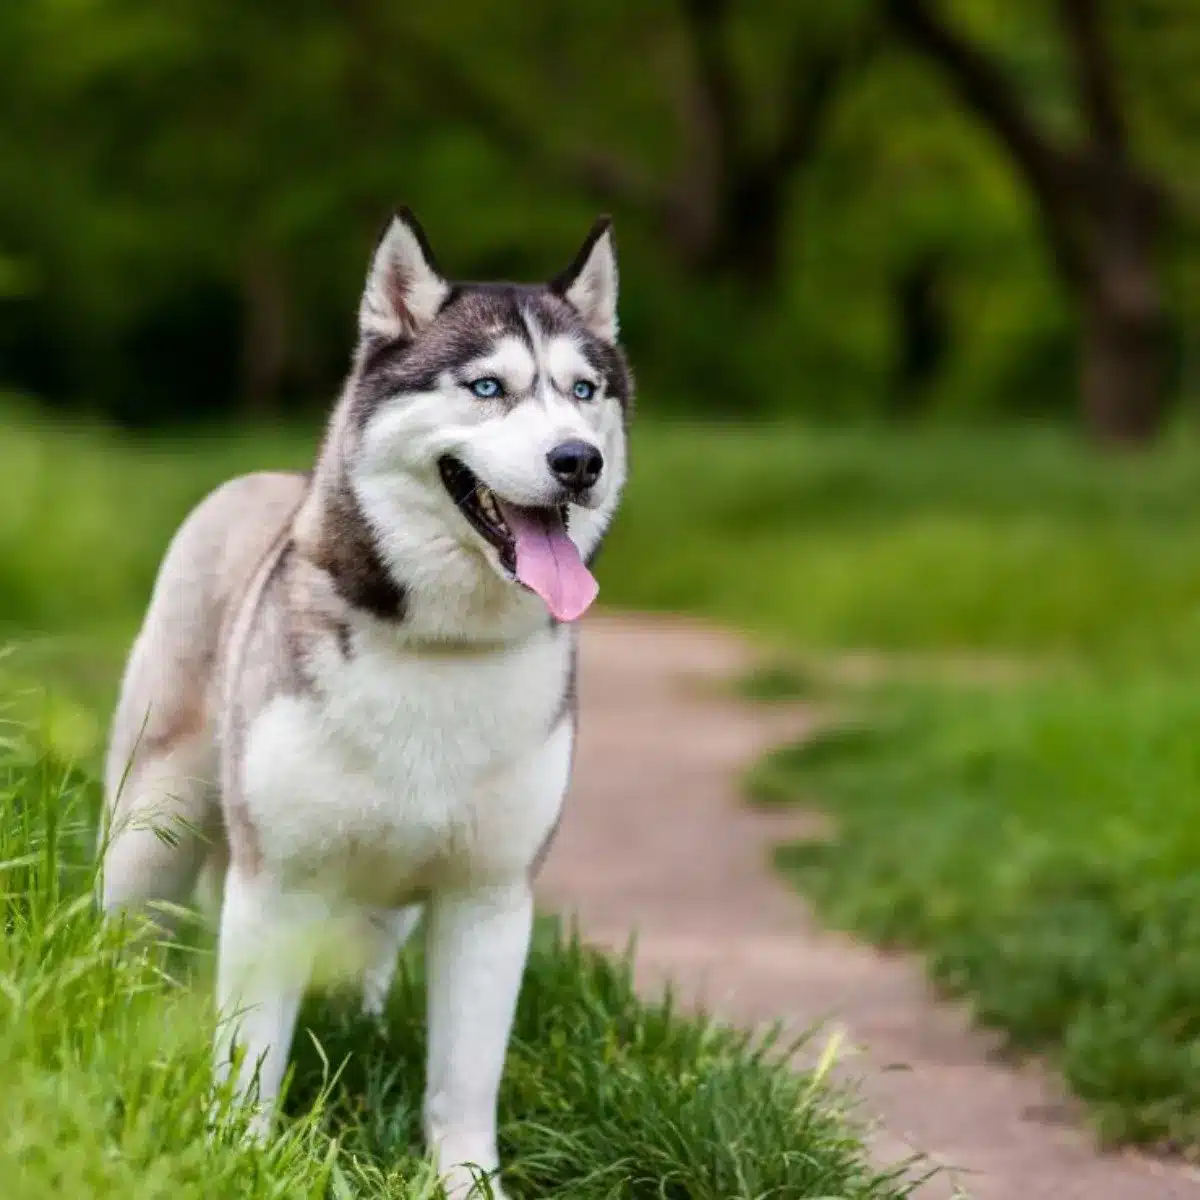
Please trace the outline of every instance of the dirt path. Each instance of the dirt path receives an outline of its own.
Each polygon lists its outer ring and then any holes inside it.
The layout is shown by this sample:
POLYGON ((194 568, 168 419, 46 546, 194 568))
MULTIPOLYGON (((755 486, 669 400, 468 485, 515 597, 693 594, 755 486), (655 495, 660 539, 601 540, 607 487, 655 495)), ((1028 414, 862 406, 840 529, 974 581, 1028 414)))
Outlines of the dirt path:
POLYGON ((670 976, 682 994, 702 1001, 716 1014, 744 1025, 784 1018, 797 1033, 822 1019, 845 1030, 842 1072, 860 1082, 865 1110, 879 1123, 873 1146, 882 1162, 895 1162, 916 1148, 953 1171, 921 1189, 922 1200, 950 1196, 955 1180, 974 1200, 1199 1200, 1200 1173, 1131 1156, 1100 1156, 1072 1118, 1072 1105, 1042 1072, 999 1066, 990 1038, 970 1029, 962 1011, 933 1000, 918 964, 891 958, 816 926, 798 897, 765 865, 771 846, 804 829, 804 814, 783 820, 756 813, 741 801, 739 775, 757 756, 805 727, 804 713, 763 710, 714 695, 710 685, 748 666, 747 650, 731 637, 674 620, 598 617, 587 620, 582 639, 582 725, 574 786, 561 832, 540 878, 539 895, 544 904, 575 914, 590 941, 620 949, 637 929, 639 972, 648 988, 670 976))

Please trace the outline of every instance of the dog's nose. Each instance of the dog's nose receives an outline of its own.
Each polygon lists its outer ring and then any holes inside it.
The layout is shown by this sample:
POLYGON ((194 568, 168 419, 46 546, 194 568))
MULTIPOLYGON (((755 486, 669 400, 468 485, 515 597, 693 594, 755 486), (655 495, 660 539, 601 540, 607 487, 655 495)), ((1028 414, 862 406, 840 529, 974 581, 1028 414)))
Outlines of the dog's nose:
POLYGON ((573 491, 581 491, 592 487, 600 477, 603 467, 603 456, 596 446, 581 440, 573 439, 559 444, 548 453, 547 460, 551 471, 558 481, 573 491))

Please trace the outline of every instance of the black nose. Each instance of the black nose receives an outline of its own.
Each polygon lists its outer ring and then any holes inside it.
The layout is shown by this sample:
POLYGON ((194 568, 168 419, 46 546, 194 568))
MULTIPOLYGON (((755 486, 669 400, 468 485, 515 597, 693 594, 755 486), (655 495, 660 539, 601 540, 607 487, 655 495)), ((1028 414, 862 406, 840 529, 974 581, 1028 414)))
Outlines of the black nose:
POLYGON ((546 457, 551 471, 558 481, 575 492, 592 487, 600 477, 603 467, 603 458, 599 448, 581 440, 569 440, 553 448, 546 457))

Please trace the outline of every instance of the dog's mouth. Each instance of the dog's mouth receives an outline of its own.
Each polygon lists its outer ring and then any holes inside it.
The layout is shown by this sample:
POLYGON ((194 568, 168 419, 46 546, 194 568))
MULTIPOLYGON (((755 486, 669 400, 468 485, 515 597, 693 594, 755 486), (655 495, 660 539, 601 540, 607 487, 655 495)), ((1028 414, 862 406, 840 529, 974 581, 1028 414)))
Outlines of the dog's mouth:
POLYGON ((520 506, 501 499, 460 460, 445 455, 438 464, 443 483, 456 506, 474 530, 496 550, 502 571, 539 595, 557 620, 574 620, 583 613, 595 597, 599 588, 567 534, 569 512, 566 504, 541 507, 520 506))
MULTIPOLYGON (((443 482, 459 510, 475 530, 497 551, 502 567, 511 575, 516 576, 516 540, 495 493, 489 488, 462 462, 446 455, 438 463, 443 482)), ((563 505, 553 509, 526 509, 532 513, 556 514, 565 529, 568 518, 567 506, 563 505)))

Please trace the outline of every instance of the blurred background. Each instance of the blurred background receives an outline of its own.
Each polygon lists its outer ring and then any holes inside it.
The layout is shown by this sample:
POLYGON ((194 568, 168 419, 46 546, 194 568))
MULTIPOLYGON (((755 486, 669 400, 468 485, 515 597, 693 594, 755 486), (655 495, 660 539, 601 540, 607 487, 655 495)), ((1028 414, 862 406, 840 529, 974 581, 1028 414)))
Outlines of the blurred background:
POLYGON ((841 836, 783 860, 831 919, 880 940, 925 948, 936 976, 1019 1042, 1055 1054, 1110 1136, 1196 1149, 1200 1135, 1200 471, 1200 20, 1194 0, 610 0, 603 4, 269 0, 9 0, 0 7, 0 620, 10 647, 0 666, 6 702, 54 754, 95 762, 120 666, 167 540, 192 503, 228 474, 304 463, 349 361, 358 293, 375 236, 394 205, 412 205, 450 276, 546 278, 564 266, 599 210, 616 215, 625 338, 641 385, 629 499, 599 566, 604 604, 703 615, 755 636, 765 657, 750 694, 803 700, 831 718, 829 736, 773 759, 755 785, 761 799, 826 805, 841 836))
POLYGON ((1119 437, 1147 437, 1196 390, 1200 247, 1194 162, 1200 140, 1197 26, 1188 1, 848 0, 832 5, 741 0, 615 0, 610 4, 354 3, 108 0, 21 0, 0 15, 4 172, 0 190, 0 380, 61 413, 86 412, 136 426, 310 412, 324 406, 343 373, 364 260, 384 217, 397 202, 413 205, 454 275, 540 277, 556 269, 598 209, 616 214, 624 268, 623 321, 650 413, 688 417, 929 420, 1040 417, 1119 437))

